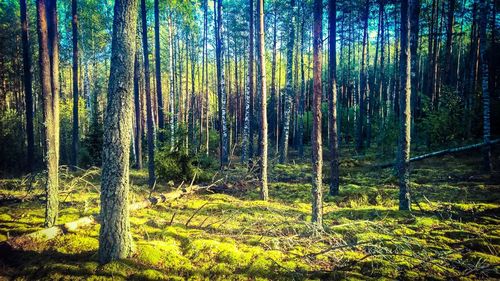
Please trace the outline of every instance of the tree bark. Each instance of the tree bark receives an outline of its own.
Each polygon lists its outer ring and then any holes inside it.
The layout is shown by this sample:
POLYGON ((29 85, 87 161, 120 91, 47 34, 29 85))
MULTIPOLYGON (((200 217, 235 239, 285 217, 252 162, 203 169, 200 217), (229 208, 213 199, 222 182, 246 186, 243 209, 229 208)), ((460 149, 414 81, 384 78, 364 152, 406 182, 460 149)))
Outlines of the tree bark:
POLYGON ((130 231, 128 194, 129 196, 129 173, 130 135, 133 111, 132 106, 133 88, 133 67, 136 44, 137 0, 115 0, 111 56, 111 64, 107 104, 104 126, 103 163, 100 200, 101 204, 100 215, 102 222, 99 235, 99 247, 98 254, 100 263, 105 263, 130 256, 133 250, 133 243, 130 231))
POLYGON ((411 72, 410 37, 410 6, 409 1, 419 1, 417 0, 402 0, 401 9, 401 42, 400 65, 401 95, 400 93, 400 122, 399 145, 397 164, 400 191, 399 192, 399 210, 410 210, 409 172, 408 166, 409 164, 410 148, 411 134, 410 136, 411 118, 411 72))
POLYGON ((339 155, 337 129, 337 92, 336 69, 336 0, 329 0, 329 78, 329 91, 328 89, 329 96, 329 132, 330 136, 329 140, 330 164, 331 171, 330 180, 330 186, 329 193, 333 196, 338 195, 339 191, 339 155))
POLYGON ((72 67, 73 75, 73 121, 72 144, 72 166, 75 167, 78 165, 78 157, 79 135, 79 100, 78 77, 78 21, 77 4, 77 0, 72 0, 72 27, 73 59, 73 63, 72 67))
POLYGON ((159 0, 154 0, 154 7, 155 29, 155 61, 156 87, 158 110, 158 123, 159 131, 158 138, 160 142, 164 142, 164 131, 165 127, 164 118, 164 111, 162 89, 161 64, 160 45, 160 32, 159 9, 159 0))
POLYGON ((141 75, 139 59, 139 51, 137 50, 139 46, 136 41, 137 47, 134 62, 134 92, 135 126, 135 142, 134 140, 135 147, 136 163, 135 167, 139 170, 143 168, 142 159, 142 136, 143 132, 141 119, 142 105, 140 97, 139 81, 141 80, 141 75))
POLYGON ((32 66, 32 59, 30 50, 29 29, 29 23, 27 13, 26 0, 20 0, 21 31, 22 32, 21 36, 23 52, 23 60, 24 68, 23 66, 25 97, 25 104, 27 143, 27 172, 33 172, 35 159, 34 158, 34 127, 33 120, 34 116, 33 107, 32 78, 31 68, 32 66))
POLYGON ((322 211, 322 166, 323 162, 322 155, 322 146, 321 121, 322 115, 321 111, 322 91, 322 7, 322 0, 314 0, 313 7, 313 103, 312 114, 313 118, 312 141, 312 168, 313 172, 312 181, 312 223, 321 229, 323 224, 322 211))
POLYGON ((225 86, 224 56, 225 49, 224 45, 223 34, 224 30, 223 23, 222 4, 222 0, 214 0, 214 4, 217 4, 216 39, 216 47, 217 75, 218 88, 219 102, 219 118, 220 126, 219 130, 220 136, 220 162, 222 168, 227 165, 229 161, 228 156, 229 143, 228 143, 227 120, 226 105, 227 107, 227 96, 225 86))
POLYGON ((260 192, 260 196, 262 200, 268 200, 269 195, 268 194, 267 178, 268 160, 268 135, 267 128, 268 130, 267 117, 267 98, 266 79, 265 56, 264 42, 265 38, 264 33, 264 0, 259 0, 259 42, 258 47, 259 51, 260 83, 261 103, 260 101, 261 118, 261 122, 260 126, 261 130, 260 155, 260 177, 261 181, 260 192))
POLYGON ((37 2, 37 23, 39 43, 39 62, 42 102, 43 106, 43 118, 45 139, 44 143, 45 153, 44 161, 47 172, 47 180, 45 189, 46 197, 45 219, 44 226, 49 227, 53 226, 56 222, 58 215, 58 142, 57 126, 58 114, 55 112, 59 109, 56 104, 58 101, 58 93, 54 91, 51 74, 51 59, 49 47, 50 43, 48 27, 50 8, 52 0, 41 0, 37 2))
POLYGON ((146 5, 145 0, 141 0, 142 33, 142 43, 144 59, 144 67, 145 89, 146 100, 147 126, 148 159, 148 183, 149 187, 153 187, 154 183, 156 179, 155 175, 154 156, 155 152, 154 135, 154 131, 152 111, 153 110, 152 103, 150 81, 149 53, 148 43, 146 9, 146 5))
POLYGON ((247 86, 245 90, 244 103, 244 130, 242 146, 242 162, 244 162, 252 157, 253 149, 252 133, 253 105, 253 89, 254 85, 253 76, 253 64, 254 58, 253 33, 253 0, 249 0, 249 40, 248 63, 247 82, 247 86))
MULTIPOLYGON (((489 0, 480 0, 481 15, 480 38, 481 71, 482 100, 483 102, 483 142, 486 144, 490 144, 491 131, 490 122, 490 105, 489 86, 488 82, 489 76, 488 70, 487 35, 487 27, 489 4, 489 0)), ((484 166, 485 170, 491 173, 493 169, 492 165, 491 154, 491 145, 487 145, 483 151, 483 156, 484 166)))

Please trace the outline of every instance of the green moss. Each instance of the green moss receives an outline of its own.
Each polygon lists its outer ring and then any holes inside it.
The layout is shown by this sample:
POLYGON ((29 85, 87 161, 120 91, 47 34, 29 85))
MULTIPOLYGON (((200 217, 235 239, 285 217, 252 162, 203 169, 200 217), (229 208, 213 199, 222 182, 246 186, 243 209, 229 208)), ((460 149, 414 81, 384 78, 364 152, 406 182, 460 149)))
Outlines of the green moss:
POLYGON ((137 246, 136 255, 136 259, 142 263, 152 266, 163 268, 170 270, 182 272, 189 272, 193 269, 189 259, 183 256, 178 244, 180 244, 171 238, 166 241, 149 241, 145 243, 139 243, 137 246))

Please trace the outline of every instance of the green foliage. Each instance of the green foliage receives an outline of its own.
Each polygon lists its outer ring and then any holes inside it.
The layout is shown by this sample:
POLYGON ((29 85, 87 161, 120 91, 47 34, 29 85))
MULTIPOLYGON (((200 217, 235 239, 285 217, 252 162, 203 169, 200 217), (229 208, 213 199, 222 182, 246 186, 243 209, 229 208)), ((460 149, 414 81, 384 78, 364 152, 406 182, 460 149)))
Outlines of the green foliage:
POLYGON ((2 159, 0 162, 0 171, 5 171, 9 173, 19 172, 23 170, 26 163, 26 150, 24 142, 25 136, 21 122, 22 118, 17 114, 15 110, 0 111, 0 154, 2 159))
POLYGON ((100 166, 102 162, 102 155, 103 133, 103 125, 98 119, 94 119, 90 125, 89 131, 82 141, 81 146, 79 152, 80 165, 83 167, 100 166))
POLYGON ((184 152, 178 151, 171 151, 167 148, 162 148, 156 153, 155 158, 155 168, 159 179, 166 181, 191 181, 196 171, 195 167, 193 165, 193 157, 192 157, 184 152))
POLYGON ((441 92, 439 107, 436 109, 431 108, 432 104, 427 96, 422 95, 423 112, 423 116, 417 123, 417 136, 425 136, 425 140, 428 146, 449 146, 450 143, 460 141, 466 134, 466 117, 469 113, 464 110, 462 98, 456 93, 444 86, 441 92))

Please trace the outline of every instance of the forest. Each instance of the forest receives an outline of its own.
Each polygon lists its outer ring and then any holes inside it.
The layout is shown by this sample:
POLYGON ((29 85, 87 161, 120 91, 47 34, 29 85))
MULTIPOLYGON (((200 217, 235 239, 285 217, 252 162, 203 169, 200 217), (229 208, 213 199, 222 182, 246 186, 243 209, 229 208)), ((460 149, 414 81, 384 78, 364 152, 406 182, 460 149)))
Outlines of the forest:
POLYGON ((496 280, 500 279, 500 31, 500 0, 35 0, 0 0, 0 280, 496 280))

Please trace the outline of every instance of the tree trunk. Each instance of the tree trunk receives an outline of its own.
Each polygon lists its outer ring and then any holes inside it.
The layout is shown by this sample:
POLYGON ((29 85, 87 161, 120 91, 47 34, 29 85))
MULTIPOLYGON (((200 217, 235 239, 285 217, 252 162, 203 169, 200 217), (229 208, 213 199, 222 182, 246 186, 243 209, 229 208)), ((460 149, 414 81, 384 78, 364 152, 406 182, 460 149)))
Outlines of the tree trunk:
POLYGON ((267 172, 268 166, 268 134, 267 130, 268 126, 267 121, 267 99, 265 58, 264 39, 265 41, 264 30, 264 0, 259 0, 259 42, 258 46, 259 52, 260 81, 260 86, 261 100, 260 105, 261 114, 260 127, 261 131, 260 154, 260 166, 261 177, 260 197, 263 200, 268 200, 267 172))
POLYGON ((158 110, 158 120, 159 132, 158 137, 160 142, 164 142, 164 131, 165 127, 164 120, 164 111, 162 89, 161 66, 160 43, 160 33, 159 10, 159 0, 154 0, 154 8, 155 30, 155 65, 156 83, 156 87, 158 110))
POLYGON ((77 0, 72 0, 72 25, 73 61, 72 69, 73 73, 73 121, 72 144, 72 166, 75 167, 78 165, 78 157, 79 135, 79 101, 78 78, 78 23, 77 4, 77 0))
POLYGON ((363 19, 364 25, 363 32, 362 53, 360 75, 360 84, 359 107, 359 111, 357 128, 356 149, 357 152, 362 152, 364 148, 365 129, 365 121, 367 118, 367 108, 368 78, 367 66, 368 32, 369 4, 369 1, 367 1, 365 5, 365 9, 363 15, 363 19))
POLYGON ((24 72, 25 104, 27 143, 27 172, 33 172, 35 160, 34 157, 34 126, 33 122, 34 114, 33 107, 32 76, 31 69, 32 61, 30 48, 29 31, 29 23, 27 13, 26 0, 20 0, 21 31, 22 31, 21 38, 22 40, 24 72))
POLYGON ((339 191, 339 166, 337 126, 337 93, 336 70, 336 0, 329 0, 329 78, 329 91, 328 89, 329 97, 329 132, 330 136, 329 141, 329 149, 331 161, 330 164, 331 171, 330 180, 330 186, 329 193, 333 196, 338 195, 339 191))
MULTIPOLYGON (((411 141, 410 131, 411 119, 411 108, 410 104, 411 92, 411 72, 410 37, 410 7, 409 0, 402 0, 401 9, 401 42, 400 65, 401 95, 400 93, 400 123, 399 146, 397 164, 400 191, 399 192, 399 210, 410 210, 409 172, 410 141, 411 141)), ((419 0, 410 0, 412 5, 419 0)))
POLYGON ((313 93, 313 109, 312 150, 312 169, 313 173, 312 180, 312 223, 316 225, 319 229, 322 229, 323 218, 322 217, 322 163, 322 146, 321 121, 322 115, 321 111, 322 91, 322 7, 322 0, 314 0, 313 9, 313 93))
POLYGON ((253 63, 254 59, 253 36, 253 0, 249 0, 249 40, 248 63, 247 82, 247 86, 245 90, 244 103, 244 130, 242 146, 242 162, 244 162, 252 157, 253 148, 252 133, 252 122, 253 116, 252 112, 253 108, 252 104, 253 102, 253 86, 254 88, 253 79, 253 63))
MULTIPOLYGON (((482 90, 483 112, 483 141, 486 145, 490 143, 491 130, 490 125, 490 101, 488 80, 489 76, 488 72, 487 33, 487 27, 489 4, 489 0, 480 0, 481 10, 480 43, 481 67, 481 82, 482 90)), ((483 151, 483 156, 484 166, 485 170, 491 173, 493 169, 492 165, 491 154, 491 145, 487 145, 483 151)))
POLYGON ((149 187, 153 187, 154 183, 156 179, 155 175, 154 156, 155 151, 154 136, 154 131, 152 111, 152 103, 150 81, 149 56, 148 40, 147 31, 146 5, 145 0, 141 0, 142 33, 142 41, 144 60, 144 69, 145 87, 146 103, 147 123, 146 121, 147 129, 148 157, 148 183, 149 187))
POLYGON ((52 227, 56 222, 58 215, 58 151, 57 147, 58 143, 57 124, 57 116, 56 112, 58 108, 56 104, 59 100, 55 97, 58 95, 54 90, 51 74, 51 59, 49 47, 50 36, 48 29, 51 0, 41 0, 37 2, 37 24, 39 43, 39 62, 42 102, 43 106, 43 118, 45 141, 43 142, 46 155, 44 156, 45 167, 47 170, 47 179, 45 191, 47 199, 46 202, 44 227, 52 227))
POLYGON ((229 143, 228 143, 227 120, 226 122, 227 116, 226 110, 227 102, 227 98, 225 86, 224 56, 225 49, 224 45, 223 34, 224 30, 223 25, 222 0, 214 0, 214 5, 217 6, 216 29, 216 47, 217 75, 219 103, 219 120, 220 124, 219 128, 220 138, 220 162, 222 168, 227 165, 229 161, 228 156, 229 143))
POLYGON ((128 257, 132 254, 133 243, 130 231, 128 195, 129 191, 129 172, 130 134, 132 121, 133 73, 133 67, 136 44, 137 0, 115 0, 111 56, 111 64, 106 112, 104 126, 103 161, 100 202, 101 202, 100 217, 102 221, 99 236, 99 246, 98 255, 100 263, 107 263, 114 260, 128 257))
POLYGON ((292 82, 293 82, 292 74, 293 62, 293 54, 295 30, 294 28, 295 24, 294 20, 295 18, 295 0, 291 0, 290 3, 291 8, 289 9, 290 13, 288 27, 288 33, 287 49, 286 58, 286 78, 285 76, 286 84, 286 93, 284 97, 284 106, 283 127, 283 131, 281 135, 280 154, 280 163, 284 163, 287 161, 289 137, 292 102, 293 95, 294 95, 292 82))
MULTIPOLYGON (((141 119, 141 115, 142 109, 140 96, 139 83, 141 79, 140 65, 139 60, 139 55, 140 55, 138 50, 136 50, 134 62, 134 87, 135 121, 135 142, 134 140, 135 147, 136 163, 135 167, 139 170, 143 168, 142 161, 142 136, 143 132, 141 119)), ((136 46, 139 46, 136 41, 136 46)))

